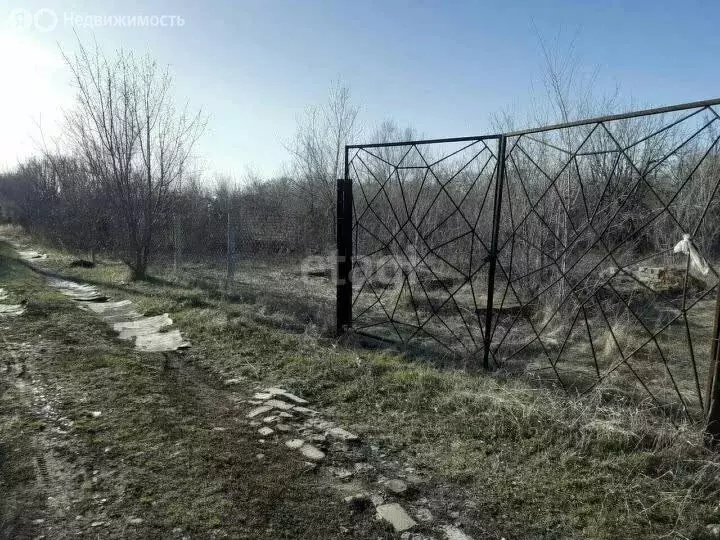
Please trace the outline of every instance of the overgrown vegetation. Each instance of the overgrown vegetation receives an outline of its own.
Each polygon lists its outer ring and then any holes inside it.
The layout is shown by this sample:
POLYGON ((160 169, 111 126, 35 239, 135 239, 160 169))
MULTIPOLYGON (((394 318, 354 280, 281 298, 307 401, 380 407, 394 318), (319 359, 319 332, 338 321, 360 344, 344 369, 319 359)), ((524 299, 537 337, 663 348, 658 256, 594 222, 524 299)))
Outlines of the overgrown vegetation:
POLYGON ((4 287, 27 300, 27 313, 20 318, 0 321, 0 538, 64 537, 143 538, 164 537, 307 538, 385 537, 385 531, 368 516, 357 517, 319 479, 309 474, 301 460, 287 459, 282 446, 258 444, 255 428, 247 424, 237 390, 224 387, 217 374, 176 358, 171 369, 163 369, 163 355, 139 353, 116 339, 106 325, 45 286, 44 279, 14 257, 4 242, 0 242, 0 279, 4 287))
MULTIPOLYGON (((341 149, 358 135, 357 112, 347 89, 338 84, 327 104, 307 112, 289 149, 294 159, 287 175, 238 187, 225 180, 213 186, 190 171, 191 150, 202 124, 200 117, 177 112, 170 103, 170 79, 153 61, 122 54, 109 57, 82 48, 77 57, 67 59, 78 88, 78 109, 68 117, 69 146, 24 163, 15 172, 0 176, 0 217, 23 225, 52 252, 48 263, 54 271, 94 283, 118 298, 130 298, 147 314, 171 313, 193 345, 176 373, 163 371, 160 357, 142 356, 115 341, 108 330, 45 288, 41 279, 1 247, 0 285, 8 287, 13 301, 28 300, 27 316, 2 323, 5 370, 1 382, 0 465, 7 497, 1 510, 6 532, 39 530, 18 508, 43 512, 42 489, 23 491, 35 468, 22 455, 42 452, 49 419, 35 416, 22 384, 26 369, 58 390, 60 411, 73 422, 73 445, 62 451, 87 458, 78 467, 79 480, 60 485, 75 494, 72 510, 111 521, 129 514, 145 516, 137 536, 166 535, 177 526, 194 535, 215 534, 298 537, 337 537, 336 521, 314 519, 320 512, 361 535, 377 533, 373 524, 356 522, 314 483, 309 492, 301 469, 285 467, 274 454, 268 468, 258 466, 247 426, 238 425, 236 402, 219 381, 244 377, 250 382, 283 384, 316 401, 389 458, 431 473, 432 488, 477 536, 567 538, 703 537, 706 524, 720 521, 720 460, 703 447, 697 427, 685 423, 676 429, 650 410, 655 404, 637 399, 638 381, 624 373, 618 383, 582 399, 559 394, 546 380, 531 382, 499 372, 481 375, 452 369, 455 365, 433 356, 434 365, 390 351, 372 351, 329 339, 333 316, 330 280, 301 287, 297 268, 261 266, 266 254, 291 259, 332 250, 335 222, 335 179, 344 174, 341 149), (91 255, 95 268, 70 268, 70 253, 91 255), (116 495, 103 510, 93 509, 97 493, 116 495), (298 512, 297 522, 287 523, 284 511, 298 512), (96 480, 95 468, 113 472, 96 480), (94 409, 105 409, 101 417, 87 416, 94 409), (276 511, 276 498, 290 505, 276 511), (235 267, 238 252, 248 258, 235 267), (289 480, 290 492, 277 487, 289 480)), ((674 405, 673 415, 701 409, 701 377, 683 352, 664 344, 673 357, 667 362, 657 341, 676 342, 686 336, 669 332, 655 341, 661 359, 638 337, 665 324, 668 314, 627 289, 627 303, 605 295, 587 309, 600 332, 570 322, 579 309, 575 287, 596 293, 602 270, 587 272, 616 241, 623 245, 611 262, 619 267, 648 261, 670 266, 672 245, 686 232, 709 258, 719 255, 720 202, 715 198, 718 168, 716 113, 708 108, 690 124, 658 132, 651 119, 622 122, 616 130, 598 133, 569 169, 565 155, 591 136, 583 129, 549 132, 511 147, 505 197, 516 213, 502 217, 500 262, 508 271, 498 280, 514 301, 534 303, 528 324, 519 328, 497 318, 512 351, 525 351, 519 370, 563 354, 592 375, 601 376, 593 340, 600 345, 602 367, 619 374, 631 352, 643 365, 631 374, 644 386, 667 390, 673 369, 682 376, 677 395, 697 393, 697 403, 674 405), (612 160, 605 145, 630 146, 631 158, 612 160), (535 322, 541 330, 534 347, 525 342, 535 322)), ((382 299, 361 294, 357 305, 373 307, 382 320, 431 316, 449 305, 447 282, 457 286, 458 314, 439 331, 467 328, 466 344, 482 342, 481 324, 468 327, 465 315, 478 316, 472 273, 484 295, 486 252, 472 259, 477 230, 491 228, 491 205, 484 207, 496 168, 491 157, 483 170, 464 170, 462 153, 434 168, 436 157, 410 146, 379 150, 350 173, 366 204, 357 209, 367 218, 357 251, 411 264, 390 265, 404 284, 418 269, 408 253, 443 257, 429 276, 435 290, 418 300, 401 287, 382 299), (415 211, 426 214, 421 225, 407 227, 415 211)), ((710 282, 694 293, 698 308, 686 316, 687 276, 681 292, 664 303, 684 316, 689 347, 693 331, 698 357, 709 358, 710 282)), ((564 121, 584 114, 567 100, 573 90, 548 60, 551 101, 564 121)), ((368 140, 411 139, 413 135, 385 122, 368 140)), ((83 517, 72 531, 85 534, 91 526, 83 517)))
POLYGON ((159 281, 128 283, 123 266, 102 263, 94 269, 67 269, 68 258, 52 252, 51 264, 63 273, 99 284, 116 297, 130 298, 148 313, 170 312, 193 344, 186 361, 222 378, 247 377, 249 381, 283 384, 326 407, 343 425, 362 434, 370 444, 379 445, 383 454, 431 473, 434 489, 444 494, 448 508, 460 510, 468 530, 479 536, 504 537, 589 538, 704 537, 706 524, 720 521, 716 500, 720 491, 717 457, 703 447, 699 432, 693 429, 673 430, 659 424, 639 408, 596 400, 574 400, 547 389, 532 388, 520 380, 438 370, 391 353, 348 348, 301 330, 302 325, 290 324, 288 313, 274 313, 266 304, 242 302, 242 290, 232 301, 207 295, 202 289, 159 281))

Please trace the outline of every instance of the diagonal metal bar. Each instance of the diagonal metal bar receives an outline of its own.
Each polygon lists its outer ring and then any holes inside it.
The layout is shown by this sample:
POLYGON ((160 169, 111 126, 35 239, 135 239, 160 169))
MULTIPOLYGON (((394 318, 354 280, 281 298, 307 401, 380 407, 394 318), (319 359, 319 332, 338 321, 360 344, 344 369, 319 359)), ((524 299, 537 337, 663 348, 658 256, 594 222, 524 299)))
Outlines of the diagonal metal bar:
POLYGON ((358 280, 353 303, 369 321, 368 328, 389 327, 403 344, 418 338, 432 341, 453 354, 460 348, 477 355, 479 334, 484 354, 496 365, 510 360, 536 342, 539 354, 549 359, 545 368, 566 389, 564 378, 573 374, 573 384, 587 385, 586 394, 619 369, 627 371, 671 422, 679 410, 690 419, 696 402, 704 407, 689 315, 714 288, 689 294, 687 257, 681 307, 673 294, 655 291, 632 270, 641 262, 671 252, 663 243, 649 252, 633 252, 653 228, 670 226, 696 237, 713 205, 720 183, 715 181, 685 228, 674 205, 710 155, 715 155, 720 135, 706 148, 706 134, 720 117, 714 108, 720 100, 701 102, 514 132, 504 135, 357 146, 350 160, 359 194, 353 227, 355 246, 370 248, 355 259, 365 280, 358 280), (506 155, 513 173, 494 199, 505 193, 507 204, 487 232, 486 209, 494 179, 480 184, 487 168, 501 157, 489 144, 489 140, 508 140, 506 155), (642 327, 640 347, 623 351, 597 293, 603 288, 612 294, 612 301, 632 317, 633 327, 642 327), (628 278, 634 290, 641 291, 663 310, 661 319, 651 319, 619 291, 612 281, 618 273, 628 278), (601 365, 590 317, 601 317, 618 351, 619 360, 601 365), (487 306, 482 320, 476 279, 493 261, 501 283, 489 285, 487 293, 499 301, 497 317, 487 306), (663 349, 671 326, 681 323, 690 369, 677 371, 674 356, 663 349), (632 360, 649 347, 657 355, 664 372, 661 389, 632 360), (530 306, 556 294, 541 320, 521 309, 500 318, 507 300, 530 306), (375 288, 374 277, 391 263, 400 285, 398 295, 388 298, 388 287, 375 288), (571 345, 586 338, 590 354, 582 370, 572 367, 571 345), (650 129, 637 136, 629 119, 682 111, 679 117, 641 124, 650 129), (415 281, 420 272, 438 282, 441 288, 431 294, 422 281, 415 281), (640 197, 645 196, 643 212, 622 223, 640 197), (385 260, 366 272, 365 262, 381 253, 389 253, 385 260), (431 144, 463 143, 439 156, 431 144), (598 269, 610 262, 617 271, 600 279, 598 269), (439 274, 455 272, 459 280, 449 287, 439 274), (683 153, 694 160, 675 168, 683 153), (401 151, 388 153, 372 149, 396 147, 401 151), (513 335, 521 338, 509 347, 504 344, 513 335), (424 301, 431 307, 427 313, 418 307, 424 301), (409 296, 409 305, 400 302, 409 296))

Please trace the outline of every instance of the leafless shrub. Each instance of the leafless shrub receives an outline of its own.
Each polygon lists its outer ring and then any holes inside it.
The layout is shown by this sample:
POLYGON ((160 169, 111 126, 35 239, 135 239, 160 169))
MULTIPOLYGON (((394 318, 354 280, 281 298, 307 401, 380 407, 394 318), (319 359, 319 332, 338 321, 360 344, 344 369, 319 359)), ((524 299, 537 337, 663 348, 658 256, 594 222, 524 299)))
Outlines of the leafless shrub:
POLYGON ((91 49, 78 42, 78 52, 72 56, 63 54, 72 74, 77 92, 76 107, 66 114, 66 136, 73 153, 82 164, 87 173, 105 195, 122 227, 122 253, 135 278, 145 278, 159 216, 167 210, 171 194, 187 173, 193 147, 205 125, 200 113, 192 114, 185 110, 176 110, 171 93, 172 79, 168 71, 162 69, 148 56, 140 58, 122 50, 112 57, 105 56, 97 44, 91 49))

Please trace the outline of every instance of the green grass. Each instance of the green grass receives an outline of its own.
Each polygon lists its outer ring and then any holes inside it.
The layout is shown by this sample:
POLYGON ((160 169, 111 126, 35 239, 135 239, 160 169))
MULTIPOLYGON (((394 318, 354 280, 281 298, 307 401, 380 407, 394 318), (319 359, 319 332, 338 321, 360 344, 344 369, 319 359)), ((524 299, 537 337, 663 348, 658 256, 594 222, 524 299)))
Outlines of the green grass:
POLYGON ((165 370, 163 355, 139 353, 127 343, 118 341, 106 325, 47 287, 43 278, 13 257, 6 244, 0 244, 0 274, 3 286, 28 300, 27 314, 2 322, 2 359, 26 364, 27 374, 0 373, 0 538, 31 538, 45 533, 47 537, 170 538, 177 527, 193 537, 269 538, 302 538, 385 537, 384 529, 366 516, 358 520, 335 494, 307 474, 301 461, 287 457, 283 445, 258 445, 256 430, 244 421, 244 409, 215 377, 191 366, 165 370), (35 458, 43 455, 62 466, 50 468, 51 485, 44 485, 36 473, 35 458), (56 415, 46 416, 34 402, 30 386, 47 396, 56 415), (50 496, 67 500, 67 507, 48 508, 50 496), (143 518, 145 522, 128 530, 127 520, 132 516, 143 518), (97 520, 107 524, 97 531, 89 525, 97 520), (258 451, 267 454, 263 462, 255 458, 258 451), (58 426, 56 416, 71 424, 58 426), (46 520, 40 525, 32 523, 38 516, 46 520), (69 433, 58 437, 59 426, 69 433), (22 381, 27 391, 13 384, 22 381))
MULTIPOLYGON (((720 493, 719 458, 702 446, 699 426, 683 426, 678 432, 641 408, 605 402, 598 396, 580 400, 569 398, 548 389, 533 388, 519 379, 436 369, 392 353, 349 348, 311 332, 299 332, 296 325, 283 326, 287 316, 260 302, 231 302, 200 288, 158 281, 127 283, 122 265, 110 262, 89 270, 64 268, 63 258, 48 262, 69 275, 97 283, 116 298, 130 298, 148 313, 169 312, 193 346, 187 353, 189 362, 223 379, 243 376, 263 384, 275 383, 287 386, 322 406, 347 428, 359 432, 389 458, 426 470, 434 479, 435 489, 447 495, 448 505, 470 503, 462 512, 468 530, 480 536, 519 538, 702 538, 707 523, 720 522, 718 499, 720 493), (440 489, 449 482, 453 489, 440 489)), ((208 493, 227 488, 207 485, 208 493)), ((87 366, 77 373, 88 373, 87 366)))

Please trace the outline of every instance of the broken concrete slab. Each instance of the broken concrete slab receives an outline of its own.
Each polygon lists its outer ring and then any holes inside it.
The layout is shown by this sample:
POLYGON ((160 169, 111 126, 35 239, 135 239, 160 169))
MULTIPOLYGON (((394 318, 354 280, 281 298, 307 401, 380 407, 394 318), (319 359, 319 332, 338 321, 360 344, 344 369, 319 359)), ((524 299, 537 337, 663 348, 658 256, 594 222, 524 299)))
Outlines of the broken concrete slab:
POLYGON ((305 443, 304 445, 300 447, 300 452, 307 458, 312 461, 322 461, 325 457, 325 453, 320 450, 316 447, 310 444, 305 443))
POLYGON ((264 414, 272 410, 272 407, 265 405, 263 405, 253 409, 247 414, 247 418, 253 418, 262 414, 264 414))
POLYGON ((4 304, 0 304, 0 317, 11 317, 18 316, 22 315, 25 311, 24 306, 19 304, 13 305, 4 304))
POLYGON ((345 480, 352 477, 353 473, 349 470, 341 467, 329 467, 328 472, 332 475, 342 480, 345 480))
POLYGON ((324 444, 326 441, 326 436, 323 434, 309 434, 308 439, 312 441, 317 443, 324 444))
POLYGON ((274 396, 281 397, 293 402, 299 405, 306 405, 310 402, 293 394, 282 388, 273 387, 265 390, 265 392, 270 394, 274 396))
POLYGON ((136 320, 140 319, 144 316, 135 310, 130 300, 120 302, 108 302, 86 303, 78 305, 81 309, 92 312, 99 315, 106 323, 111 324, 136 320))
POLYGON ((51 286, 60 290, 61 293, 75 300, 83 302, 104 302, 108 297, 102 294, 94 287, 89 285, 77 283, 72 281, 55 278, 50 278, 48 281, 51 286))
POLYGON ((406 476, 406 481, 410 484, 416 486, 422 485, 422 484, 426 483, 426 480, 416 474, 412 473, 406 476))
POLYGON ((100 316, 107 324, 132 321, 144 317, 134 307, 130 301, 123 301, 119 302, 110 302, 84 303, 79 306, 82 310, 90 311, 100 316))
POLYGON ((142 336, 150 336, 157 335, 161 329, 156 327, 148 326, 150 327, 142 328, 132 329, 120 331, 117 337, 120 339, 125 340, 131 341, 135 338, 142 336))
POLYGON ((137 349, 146 352, 166 352, 190 347, 190 343, 182 338, 179 330, 176 329, 169 332, 146 335, 141 335, 137 336, 135 344, 137 349))
POLYGON ((120 301, 110 302, 110 301, 99 304, 90 304, 83 307, 96 313, 101 314, 107 311, 112 310, 120 309, 128 307, 132 307, 133 303, 129 300, 124 300, 120 301))
POLYGON ((126 313, 121 313, 110 315, 102 315, 100 318, 107 324, 111 326, 116 323, 125 322, 142 318, 141 314, 137 312, 132 313, 128 312, 126 313))
POLYGON ((327 433, 330 436, 337 439, 348 442, 360 440, 358 436, 340 427, 334 427, 329 429, 327 433))
POLYGON ((28 260, 42 260, 47 259, 47 254, 42 254, 36 251, 32 250, 24 250, 22 251, 18 251, 18 255, 23 259, 28 260))
POLYGON ((258 431, 260 435, 264 436, 268 436, 273 434, 274 432, 274 430, 268 427, 263 427, 258 430, 258 431))
POLYGON ((140 336, 146 336, 159 333, 160 330, 173 324, 172 320, 167 313, 152 317, 145 317, 137 320, 121 322, 113 324, 113 329, 120 334, 118 338, 128 340, 140 336))
POLYGON ((130 321, 114 324, 113 329, 118 332, 126 330, 130 330, 150 328, 162 328, 173 324, 173 320, 169 317, 168 312, 157 316, 145 317, 136 321, 130 321))
POLYGON ((401 495, 405 494, 408 490, 408 485, 401 480, 397 479, 391 479, 384 484, 387 490, 397 495, 401 495))
POLYGON ((189 348, 191 343, 183 338, 179 330, 176 329, 170 332, 145 336, 139 336, 136 340, 136 349, 146 352, 166 352, 189 348))
POLYGON ((289 410, 293 408, 293 405, 286 403, 286 402, 275 399, 270 399, 265 402, 266 404, 267 405, 280 410, 289 410))
POLYGON ((316 411, 302 406, 295 406, 291 408, 293 411, 308 415, 315 415, 320 414, 316 411))
POLYGON ((301 439, 293 439, 285 442, 286 446, 292 449, 298 449, 302 447, 305 443, 305 441, 301 439))
POLYGON ((374 470, 376 468, 372 465, 367 463, 361 462, 359 462, 354 464, 355 471, 358 473, 368 473, 374 470))
POLYGON ((408 530, 417 525, 417 524, 407 513, 402 506, 396 503, 391 503, 387 504, 383 504, 376 507, 377 515, 382 519, 391 524, 396 532, 400 533, 408 530))
POLYGON ((174 323, 167 313, 152 317, 144 317, 134 309, 132 302, 128 300, 113 302, 106 302, 107 298, 92 286, 58 278, 49 278, 49 284, 74 300, 88 303, 80 305, 82 308, 96 313, 118 333, 120 339, 135 341, 135 348, 144 352, 167 352, 187 348, 191 345, 185 340, 177 329, 166 332, 160 331, 174 323))

